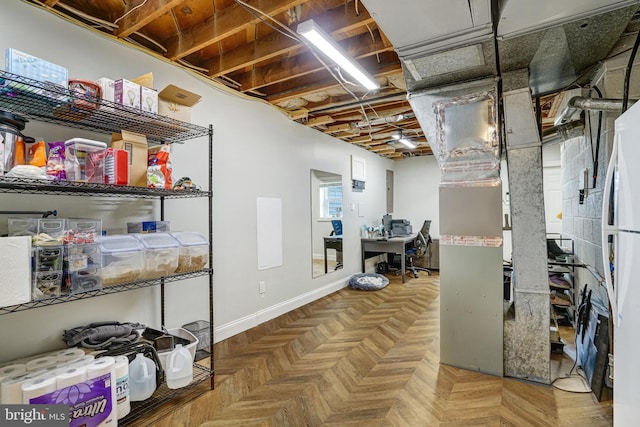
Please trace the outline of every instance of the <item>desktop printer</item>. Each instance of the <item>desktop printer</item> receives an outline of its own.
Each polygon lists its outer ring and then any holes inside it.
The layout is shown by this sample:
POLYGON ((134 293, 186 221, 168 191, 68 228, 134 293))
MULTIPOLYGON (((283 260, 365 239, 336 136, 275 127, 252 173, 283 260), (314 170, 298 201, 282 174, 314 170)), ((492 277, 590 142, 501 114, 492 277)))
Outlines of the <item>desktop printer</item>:
POLYGON ((412 234, 412 227, 408 220, 400 219, 396 220, 392 219, 391 222, 391 236, 401 236, 408 235, 412 234))

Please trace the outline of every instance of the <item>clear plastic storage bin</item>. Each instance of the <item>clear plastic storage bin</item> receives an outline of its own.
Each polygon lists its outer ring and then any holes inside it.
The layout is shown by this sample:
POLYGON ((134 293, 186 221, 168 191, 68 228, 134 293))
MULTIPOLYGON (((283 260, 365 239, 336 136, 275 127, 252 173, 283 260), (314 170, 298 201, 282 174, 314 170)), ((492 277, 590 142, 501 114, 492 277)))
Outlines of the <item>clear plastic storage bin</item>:
POLYGON ((65 141, 65 169, 67 180, 72 181, 79 181, 101 183, 105 183, 104 162, 104 154, 108 146, 104 142, 91 140, 80 138, 74 138, 69 140, 65 141))
POLYGON ((176 272, 180 273, 201 270, 207 266, 209 258, 209 243, 207 238, 201 234, 196 232, 176 232, 170 234, 180 243, 179 257, 178 266, 176 272))
POLYGON ((34 272, 32 276, 32 300, 40 300, 49 298, 58 297, 61 295, 61 291, 63 278, 63 271, 42 271, 40 272, 34 272))
POLYGON ((8 218, 8 232, 9 236, 31 236, 33 246, 57 246, 63 244, 65 229, 65 220, 54 218, 8 218))
POLYGON ((63 267, 63 246, 53 246, 51 247, 33 247, 33 271, 38 272, 61 271, 63 267))
POLYGON ((65 271, 64 278, 64 289, 66 293, 74 294, 79 293, 101 289, 102 287, 101 269, 98 267, 91 267, 73 272, 65 271))
POLYGON ((98 244, 85 244, 79 245, 68 245, 64 247, 64 268, 65 272, 73 272, 83 270, 89 268, 100 268, 102 265, 102 258, 98 244))
POLYGON ((100 249, 102 256, 102 285, 106 286, 135 281, 139 278, 144 266, 144 247, 141 242, 131 235, 115 235, 113 236, 103 236, 100 245, 100 249))
POLYGON ((72 294, 94 290, 102 288, 102 279, 101 275, 102 259, 98 244, 78 244, 76 245, 66 245, 64 248, 64 271, 63 288, 64 292, 72 294))
POLYGON ((101 219, 83 218, 69 218, 67 221, 64 243, 69 245, 80 244, 86 244, 97 243, 100 239, 102 232, 102 223, 101 219))
POLYGON ((167 233, 151 233, 149 234, 134 234, 134 237, 140 241, 144 247, 144 267, 139 279, 152 279, 170 275, 174 273, 178 266, 178 259, 180 246, 177 240, 167 233))

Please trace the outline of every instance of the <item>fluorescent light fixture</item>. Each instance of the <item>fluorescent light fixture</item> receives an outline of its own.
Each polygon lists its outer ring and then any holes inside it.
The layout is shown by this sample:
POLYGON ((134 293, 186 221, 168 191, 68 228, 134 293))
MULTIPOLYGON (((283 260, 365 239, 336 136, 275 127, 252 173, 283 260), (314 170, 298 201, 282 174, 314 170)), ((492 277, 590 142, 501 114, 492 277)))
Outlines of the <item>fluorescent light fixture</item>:
POLYGON ((417 147, 414 143, 409 140, 405 138, 402 138, 398 140, 398 141, 410 149, 414 149, 417 147))
POLYGON ((371 76, 356 62, 326 33, 311 19, 300 23, 297 27, 297 33, 304 37, 330 58, 368 90, 378 89, 380 87, 372 76, 371 76))

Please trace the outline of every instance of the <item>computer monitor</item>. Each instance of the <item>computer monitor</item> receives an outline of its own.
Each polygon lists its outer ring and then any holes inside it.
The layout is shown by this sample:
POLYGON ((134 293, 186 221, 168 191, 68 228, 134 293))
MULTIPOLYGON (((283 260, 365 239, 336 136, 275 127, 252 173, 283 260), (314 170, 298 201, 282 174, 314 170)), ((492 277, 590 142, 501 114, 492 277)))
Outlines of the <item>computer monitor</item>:
POLYGON ((383 216, 382 221, 384 231, 386 235, 390 234, 392 229, 391 228, 392 215, 391 214, 387 214, 383 216))

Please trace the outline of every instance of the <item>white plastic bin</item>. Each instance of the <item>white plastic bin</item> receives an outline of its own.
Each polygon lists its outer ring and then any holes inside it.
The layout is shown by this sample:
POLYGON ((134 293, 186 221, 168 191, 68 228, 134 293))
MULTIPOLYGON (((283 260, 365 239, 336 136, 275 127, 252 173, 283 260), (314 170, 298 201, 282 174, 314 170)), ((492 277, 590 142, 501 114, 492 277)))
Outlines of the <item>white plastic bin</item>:
MULTIPOLYGON (((188 350, 191 355, 192 363, 195 359, 196 349, 198 345, 199 341, 197 337, 190 332, 183 328, 170 328, 172 329, 167 329, 167 333, 175 336, 189 340, 191 343, 183 347, 188 350)), ((167 363, 171 350, 166 350, 164 351, 158 351, 158 356, 162 366, 165 371, 168 365, 167 363)))

